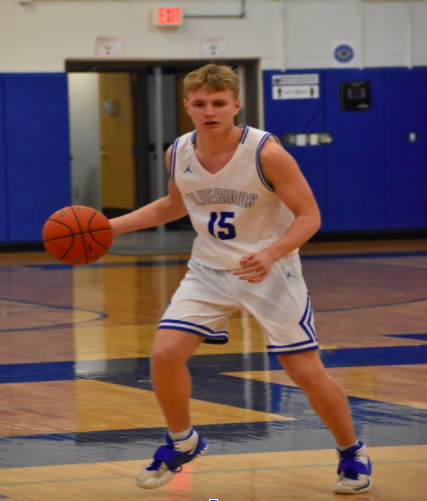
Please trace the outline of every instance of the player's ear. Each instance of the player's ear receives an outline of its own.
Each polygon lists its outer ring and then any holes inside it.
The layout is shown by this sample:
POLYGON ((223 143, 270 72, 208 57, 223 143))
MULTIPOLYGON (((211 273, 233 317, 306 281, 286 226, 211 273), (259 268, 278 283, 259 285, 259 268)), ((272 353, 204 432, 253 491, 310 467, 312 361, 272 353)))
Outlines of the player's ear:
POLYGON ((240 98, 235 101, 235 108, 234 115, 237 115, 239 112, 241 108, 242 104, 242 102, 240 98))
POLYGON ((189 110, 188 104, 186 99, 184 99, 183 102, 185 111, 190 115, 189 110))

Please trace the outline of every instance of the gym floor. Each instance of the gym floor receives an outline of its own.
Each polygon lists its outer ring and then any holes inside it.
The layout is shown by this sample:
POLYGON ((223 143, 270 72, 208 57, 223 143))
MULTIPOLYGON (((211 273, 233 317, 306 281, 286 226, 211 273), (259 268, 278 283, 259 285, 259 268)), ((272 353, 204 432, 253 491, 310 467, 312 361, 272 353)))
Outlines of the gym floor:
MULTIPOLYGON (((73 268, 53 261, 46 253, 32 253, 0 254, 0 399, 2 411, 0 422, 0 498, 21 501, 76 501, 144 500, 163 501, 274 501, 284 499, 303 501, 337 499, 332 490, 337 462, 333 438, 310 408, 305 396, 280 369, 277 359, 266 354, 263 337, 254 319, 241 312, 230 319, 230 342, 223 346, 202 345, 189 364, 194 379, 192 405, 193 423, 210 442, 208 454, 188 466, 168 485, 155 491, 138 490, 133 479, 163 441, 166 426, 151 387, 148 355, 159 318, 186 271, 187 255, 149 256, 133 257, 108 254, 103 260, 90 266, 73 268)), ((351 404, 357 435, 368 445, 374 464, 372 492, 350 497, 358 501, 424 501, 427 470, 427 240, 373 242, 309 243, 302 250, 303 269, 310 292, 324 364, 344 387, 351 404)))

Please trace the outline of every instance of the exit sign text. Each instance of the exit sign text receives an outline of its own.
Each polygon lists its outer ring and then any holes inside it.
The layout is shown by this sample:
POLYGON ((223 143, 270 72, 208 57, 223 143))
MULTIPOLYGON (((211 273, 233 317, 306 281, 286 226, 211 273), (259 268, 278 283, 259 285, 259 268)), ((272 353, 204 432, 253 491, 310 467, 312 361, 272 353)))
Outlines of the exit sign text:
POLYGON ((182 24, 182 7, 160 7, 155 9, 154 13, 155 17, 154 21, 156 25, 161 26, 178 26, 182 24))

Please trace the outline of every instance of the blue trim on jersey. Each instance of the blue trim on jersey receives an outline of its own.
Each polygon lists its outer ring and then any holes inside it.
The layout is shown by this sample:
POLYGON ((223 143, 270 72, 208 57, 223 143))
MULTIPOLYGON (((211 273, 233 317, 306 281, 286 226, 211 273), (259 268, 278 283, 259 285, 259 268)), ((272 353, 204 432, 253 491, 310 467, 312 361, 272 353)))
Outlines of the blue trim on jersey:
POLYGON ((188 332, 194 334, 214 340, 227 340, 228 342, 228 333, 225 331, 220 331, 218 334, 220 335, 205 334, 201 332, 191 328, 184 326, 180 327, 176 326, 164 326, 160 324, 158 328, 158 330, 168 329, 173 330, 188 332))
POLYGON ((174 323, 187 325, 199 328, 208 332, 215 335, 215 334, 219 334, 224 333, 228 334, 228 332, 226 331, 220 331, 216 332, 207 327, 201 325, 186 321, 170 319, 162 319, 159 324, 166 323, 174 323))
POLYGON ((191 139, 191 144, 194 145, 195 143, 197 132, 198 131, 194 131, 192 134, 191 139))
POLYGON ((260 160, 260 153, 261 149, 265 142, 272 134, 270 133, 266 133, 261 140, 258 146, 256 153, 256 163, 257 171, 261 180, 263 184, 269 191, 273 191, 274 189, 267 181, 262 171, 260 160))
MULTIPOLYGON (((306 305, 305 310, 299 324, 304 331, 308 335, 309 340, 287 345, 268 345, 267 349, 271 350, 276 349, 281 349, 290 348, 307 345, 309 344, 318 343, 316 333, 314 327, 313 317, 313 313, 309 296, 307 293, 307 301, 306 305)), ((294 350, 290 350, 282 353, 288 353, 294 350)))
POLYGON ((299 323, 301 327, 306 333, 312 342, 317 342, 317 338, 315 330, 313 324, 312 320, 313 318, 313 314, 310 299, 307 293, 307 301, 305 310, 303 315, 299 323))
POLYGON ((244 129, 240 142, 242 144, 244 144, 245 141, 249 132, 250 127, 245 125, 244 128, 244 129))
POLYGON ((314 350, 318 350, 320 348, 317 346, 313 346, 313 347, 295 350, 286 351, 278 352, 274 352, 270 351, 266 353, 268 353, 268 355, 287 354, 302 352, 314 350))
POLYGON ((304 341, 292 344, 286 345, 277 345, 279 346, 273 345, 267 345, 267 349, 280 349, 296 347, 314 343, 317 342, 314 340, 307 340, 309 341, 304 341))
MULTIPOLYGON (((181 331, 192 333, 200 336, 212 339, 219 339, 219 337, 215 337, 208 334, 201 333, 200 331, 196 331, 196 330, 185 327, 181 327, 173 326, 174 327, 160 325, 157 330, 161 330, 165 329, 181 331)), ((226 338, 226 336, 223 337, 226 338)))
POLYGON ((313 311, 310 302, 310 313, 307 325, 310 330, 316 341, 318 340, 317 337, 315 329, 315 324, 313 320, 313 311))
POLYGON ((178 146, 178 145, 180 138, 177 138, 174 142, 172 147, 171 158, 170 174, 171 178, 175 185, 175 173, 176 161, 176 157, 178 146))

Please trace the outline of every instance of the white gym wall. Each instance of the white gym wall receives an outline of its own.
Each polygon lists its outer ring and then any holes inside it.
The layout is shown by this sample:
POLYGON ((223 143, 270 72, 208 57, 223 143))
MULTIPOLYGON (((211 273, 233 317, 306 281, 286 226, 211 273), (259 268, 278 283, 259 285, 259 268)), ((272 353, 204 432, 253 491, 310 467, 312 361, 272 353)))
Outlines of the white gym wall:
POLYGON ((247 0, 246 19, 186 19, 180 28, 161 28, 152 26, 151 15, 153 8, 163 5, 181 5, 187 14, 238 14, 241 8, 241 0, 123 0, 119 1, 89 0, 36 0, 22 4, 15 0, 0 0, 0 72, 42 72, 63 71, 65 58, 93 58, 96 36, 118 36, 123 38, 123 58, 197 58, 201 56, 200 41, 202 37, 214 36, 226 38, 227 56, 235 58, 260 57, 263 69, 281 68, 284 50, 287 64, 289 68, 327 67, 331 65, 331 44, 334 40, 353 39, 358 52, 351 64, 359 66, 362 48, 363 66, 406 66, 410 60, 415 65, 427 65, 427 0, 390 1, 374 0, 247 0), (284 25, 285 35, 280 32, 284 25))
POLYGON ((286 63, 287 68, 329 68, 333 66, 332 43, 338 40, 353 41, 355 50, 355 58, 345 67, 373 67, 427 65, 427 1, 343 0, 284 0, 285 45, 286 63))

